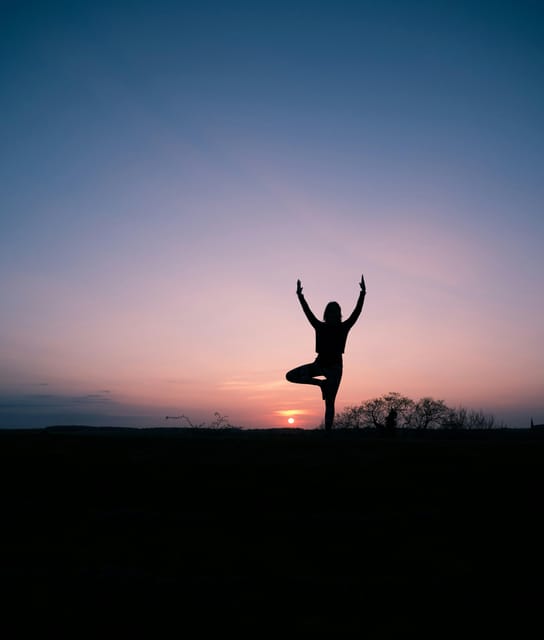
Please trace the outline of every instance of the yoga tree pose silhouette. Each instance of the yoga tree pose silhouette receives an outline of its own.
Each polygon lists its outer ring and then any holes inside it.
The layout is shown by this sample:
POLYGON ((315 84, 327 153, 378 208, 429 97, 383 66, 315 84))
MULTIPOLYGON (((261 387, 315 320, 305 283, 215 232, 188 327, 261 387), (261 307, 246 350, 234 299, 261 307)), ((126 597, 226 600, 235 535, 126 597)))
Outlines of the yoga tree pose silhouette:
POLYGON ((365 277, 361 275, 360 292, 355 308, 347 320, 342 321, 340 305, 336 302, 329 302, 324 310, 323 321, 318 320, 311 310, 304 296, 301 281, 297 279, 297 288, 296 292, 304 313, 316 332, 316 349, 317 357, 314 362, 297 367, 289 371, 286 375, 287 380, 294 383, 315 385, 320 387, 325 404, 325 430, 332 429, 334 418, 334 404, 342 376, 343 368, 343 357, 348 333, 361 314, 366 293, 365 277))

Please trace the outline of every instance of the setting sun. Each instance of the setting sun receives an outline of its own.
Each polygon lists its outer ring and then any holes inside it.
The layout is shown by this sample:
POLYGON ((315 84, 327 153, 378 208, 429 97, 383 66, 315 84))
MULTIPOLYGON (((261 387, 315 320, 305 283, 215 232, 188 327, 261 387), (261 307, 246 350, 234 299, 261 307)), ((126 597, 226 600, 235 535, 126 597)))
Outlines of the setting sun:
POLYGON ((293 417, 289 417, 291 418, 288 418, 288 422, 289 424, 293 424, 295 421, 293 417))

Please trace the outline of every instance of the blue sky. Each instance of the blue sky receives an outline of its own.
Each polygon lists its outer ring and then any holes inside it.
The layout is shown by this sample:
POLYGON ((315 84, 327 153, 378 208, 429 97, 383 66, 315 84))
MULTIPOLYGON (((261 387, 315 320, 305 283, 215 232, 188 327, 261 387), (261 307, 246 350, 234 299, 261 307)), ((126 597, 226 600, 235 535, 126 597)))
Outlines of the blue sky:
POLYGON ((0 350, 0 425, 82 419, 103 424, 159 423, 163 415, 183 412, 198 419, 217 410, 248 426, 274 426, 280 411, 298 410, 303 427, 320 422, 321 402, 312 391, 286 384, 283 371, 312 359, 313 338, 293 295, 299 276, 316 314, 333 298, 346 309, 355 303, 359 274, 364 270, 370 291, 363 315, 350 340, 337 408, 391 391, 444 398, 448 403, 482 408, 518 425, 544 414, 543 301, 543 131, 544 10, 540 2, 156 2, 3 2, 0 23, 0 227, 0 350))

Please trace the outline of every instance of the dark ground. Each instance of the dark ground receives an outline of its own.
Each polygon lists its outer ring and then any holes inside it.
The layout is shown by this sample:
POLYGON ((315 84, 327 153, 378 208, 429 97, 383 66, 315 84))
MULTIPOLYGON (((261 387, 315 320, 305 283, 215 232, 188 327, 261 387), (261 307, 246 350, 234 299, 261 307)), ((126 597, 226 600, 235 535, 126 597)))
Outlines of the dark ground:
POLYGON ((435 636, 491 637, 500 631, 528 638, 530 625, 540 621, 544 591, 542 585, 544 434, 527 431, 400 433, 394 438, 366 432, 238 431, 51 429, 38 431, 0 431, 0 466, 2 517, 0 559, 2 622, 15 622, 21 631, 30 623, 76 638, 86 631, 97 637, 114 633, 121 638, 140 631, 149 637, 182 637, 191 629, 220 632, 246 630, 253 635, 324 632, 333 638, 346 633, 369 638, 399 637, 413 632, 435 636))

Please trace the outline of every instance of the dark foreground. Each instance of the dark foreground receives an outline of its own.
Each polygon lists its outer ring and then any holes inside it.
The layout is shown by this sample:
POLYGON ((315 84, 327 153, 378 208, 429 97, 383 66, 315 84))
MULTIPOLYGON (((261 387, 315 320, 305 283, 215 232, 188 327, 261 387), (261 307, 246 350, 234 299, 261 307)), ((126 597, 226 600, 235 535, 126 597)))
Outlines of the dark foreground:
POLYGON ((3 624, 9 620, 23 630, 28 623, 74 638, 84 635, 127 637, 137 631, 149 637, 194 637, 194 630, 224 633, 243 629, 253 635, 326 632, 334 637, 345 632, 372 638, 396 637, 415 632, 441 636, 487 637, 500 631, 527 638, 529 627, 539 621, 544 592, 542 585, 544 435, 534 432, 491 432, 399 434, 395 438, 360 432, 259 432, 167 430, 0 431, 2 519, 0 555, 3 624))

